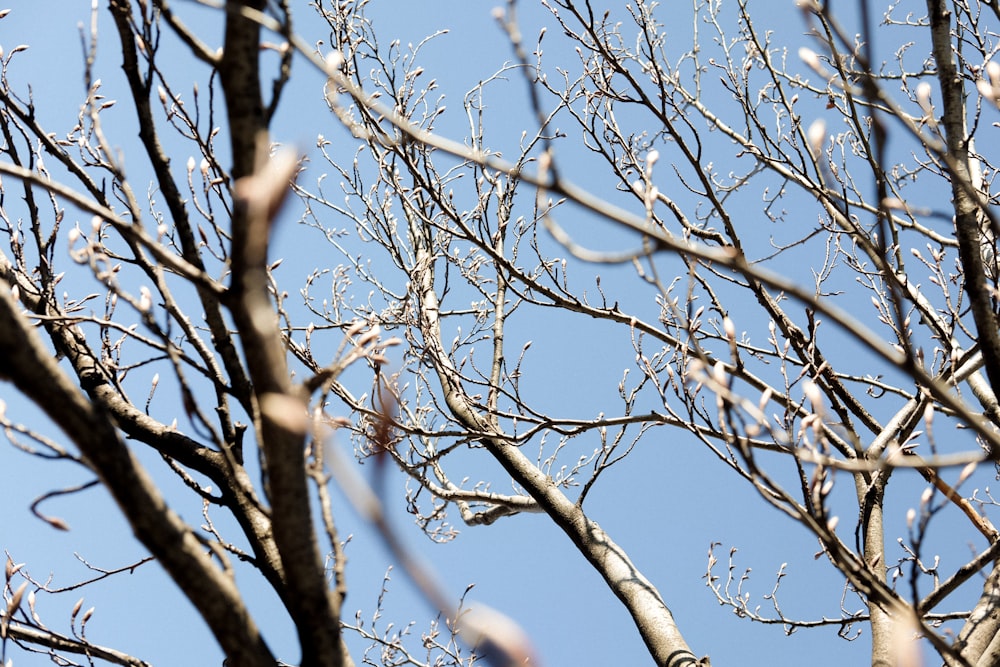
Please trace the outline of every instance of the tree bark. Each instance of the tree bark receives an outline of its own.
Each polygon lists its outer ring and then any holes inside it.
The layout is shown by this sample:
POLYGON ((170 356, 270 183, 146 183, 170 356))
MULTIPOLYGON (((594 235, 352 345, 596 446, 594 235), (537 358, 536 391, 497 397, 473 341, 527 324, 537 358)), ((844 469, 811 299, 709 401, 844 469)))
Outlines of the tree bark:
POLYGON ((499 462, 517 484, 524 488, 538 504, 571 540, 574 545, 601 576, 627 609, 656 664, 662 667, 683 667, 693 665, 709 665, 708 657, 698 660, 687 644, 672 614, 657 589, 639 571, 620 547, 579 506, 564 495, 552 480, 540 470, 485 417, 479 414, 462 386, 459 373, 451 363, 442 344, 439 315, 440 305, 434 282, 434 262, 427 231, 412 221, 410 228, 415 248, 414 288, 418 290, 420 328, 429 359, 441 384, 447 406, 454 418, 470 431, 484 434, 480 440, 489 453, 499 462))
POLYGON ((244 604, 234 581, 217 568, 191 529, 166 504, 152 481, 127 448, 107 413, 81 393, 60 367, 12 299, 9 285, 4 283, 0 285, 0 379, 13 382, 21 392, 43 410, 79 448, 82 455, 112 495, 139 540, 160 563, 204 618, 234 667, 273 667, 274 659, 244 604))

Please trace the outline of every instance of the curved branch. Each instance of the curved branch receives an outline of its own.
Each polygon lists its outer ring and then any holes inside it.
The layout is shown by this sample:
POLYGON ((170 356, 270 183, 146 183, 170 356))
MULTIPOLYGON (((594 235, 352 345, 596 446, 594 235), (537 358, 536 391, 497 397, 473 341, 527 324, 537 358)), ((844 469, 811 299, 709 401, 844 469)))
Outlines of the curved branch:
POLYGON ((457 421, 470 430, 490 434, 480 439, 484 446, 520 486, 524 488, 557 525, 566 533, 576 547, 605 580, 610 588, 627 608, 656 664, 668 667, 679 667, 696 660, 659 591, 640 573, 624 551, 592 520, 560 491, 552 479, 540 470, 486 418, 474 409, 475 402, 465 392, 458 372, 451 363, 441 341, 439 300, 434 283, 434 259, 427 233, 417 222, 411 220, 410 229, 416 252, 416 266, 413 277, 420 302, 419 325, 430 360, 441 384, 447 406, 457 421))
POLYGON ((83 655, 126 667, 152 667, 149 663, 118 650, 81 641, 47 630, 43 630, 22 626, 13 621, 7 629, 9 638, 16 642, 22 642, 51 649, 55 651, 83 655))
POLYGON ((225 652, 237 667, 272 667, 274 659, 243 602, 234 581, 215 567, 192 530, 169 508, 152 481, 130 452, 116 430, 109 415, 93 404, 77 390, 18 309, 12 298, 9 285, 5 281, 0 287, 0 379, 13 382, 21 392, 42 409, 76 445, 113 496, 137 537, 159 561, 204 618, 225 652))

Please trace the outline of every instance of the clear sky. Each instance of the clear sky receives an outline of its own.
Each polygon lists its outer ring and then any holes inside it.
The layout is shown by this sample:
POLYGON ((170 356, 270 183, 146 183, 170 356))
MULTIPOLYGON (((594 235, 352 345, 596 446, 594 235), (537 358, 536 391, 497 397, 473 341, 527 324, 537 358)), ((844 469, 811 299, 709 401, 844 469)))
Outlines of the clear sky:
MULTIPOLYGON (((767 611, 776 573, 787 562, 778 600, 789 617, 838 617, 844 583, 805 530, 760 501, 751 487, 733 476, 706 451, 679 431, 660 430, 607 475, 587 503, 591 514, 631 556, 641 571, 659 588, 696 654, 710 654, 715 665, 801 665, 805 655, 814 667, 864 663, 868 656, 867 628, 855 642, 838 638, 836 626, 785 634, 780 625, 762 626, 739 618, 717 602, 704 582, 709 546, 717 541, 718 575, 724 575, 729 548, 737 548, 735 571, 754 570, 744 589, 767 611)), ((527 629, 546 665, 642 665, 651 661, 627 613, 587 563, 544 515, 508 517, 489 527, 463 528, 457 515, 449 518, 462 532, 452 543, 437 546, 424 537, 399 503, 389 510, 406 542, 434 568, 456 599, 472 583, 471 597, 505 612, 527 629)), ((37 576, 61 587, 88 577, 79 560, 110 570, 142 558, 142 552, 103 491, 96 489, 45 504, 48 511, 67 520, 72 530, 59 533, 30 515, 30 500, 54 488, 88 479, 71 465, 39 462, 6 445, 0 448, 0 508, 0 546, 37 576)), ((222 655, 187 603, 153 563, 75 592, 38 598, 41 617, 59 629, 80 594, 97 609, 87 633, 92 641, 126 650, 158 666, 219 664, 222 655)), ((462 132, 461 95, 510 59, 510 49, 492 17, 493 1, 372 0, 370 8, 380 40, 413 43, 440 29, 448 30, 422 51, 423 66, 452 102, 440 130, 462 132)), ((6 53, 22 42, 31 48, 16 58, 9 75, 16 90, 32 88, 40 119, 61 134, 71 128, 83 94, 79 25, 89 25, 88 4, 8 0, 12 13, 0 23, 0 44, 6 53)), ((534 342, 546 389, 559 397, 559 409, 567 414, 594 415, 617 384, 624 363, 633 353, 626 338, 604 336, 598 325, 583 325, 568 336, 561 321, 540 319, 513 333, 534 342), (589 387, 594 377, 605 378, 603 387, 589 387)), ((357 613, 369 623, 383 576, 392 561, 372 532, 337 494, 335 508, 342 535, 349 535, 345 621, 357 613)), ((322 106, 322 78, 300 59, 273 128, 274 140, 312 149, 318 133, 345 145, 351 139, 322 106)), ((317 232, 287 227, 277 232, 273 255, 286 259, 278 275, 288 290, 297 289, 309 271, 331 257, 317 232)), ((531 119, 523 106, 525 84, 514 75, 489 89, 495 146, 514 145, 531 119)), ((414 625, 411 631, 418 638, 434 614, 396 569, 378 627, 414 625)), ((269 608, 277 603, 246 575, 240 579, 276 653, 291 661, 296 657, 293 638, 269 608)), ((107 97, 125 99, 111 22, 103 5, 97 19, 102 40, 96 71, 107 97)), ((793 55, 805 28, 791 0, 759 4, 757 19, 775 29, 775 41, 787 41, 793 55)), ((212 46, 220 41, 217 16, 186 1, 175 0, 176 8, 212 46)), ((138 142, 128 104, 120 105, 110 139, 128 157, 138 142)), ((176 56, 174 80, 180 90, 190 90, 186 70, 204 86, 207 76, 169 39, 176 56)), ((612 270, 605 278, 628 299, 653 301, 627 270, 612 270)), ((38 424, 35 411, 17 398, 9 385, 0 385, 0 394, 13 421, 38 424)), ((520 7, 526 36, 555 23, 531 1, 520 7)), ((313 43, 324 36, 306 3, 295 3, 298 27, 313 43)), ((145 454, 142 461, 165 485, 177 486, 158 458, 145 454)), ((587 159, 569 140, 559 146, 566 164, 587 159)), ((389 497, 401 498, 405 479, 393 473, 389 497)), ((181 508, 188 522, 200 524, 197 504, 181 508)), ((14 654, 14 665, 39 664, 39 657, 14 654)), ((690 24, 678 21, 677 34, 690 42, 690 24)), ((588 185, 588 173, 571 169, 570 177, 588 185)), ((304 177, 306 182, 323 171, 317 160, 304 177)), ((860 606, 849 594, 843 604, 851 611, 860 606)), ((174 154, 174 167, 181 168, 188 155, 174 154)), ((361 645, 349 637, 359 663, 361 645)), ((560 47, 554 38, 548 47, 558 57, 560 47)), ((12 216, 20 202, 4 202, 12 216)), ((627 244, 623 236, 600 237, 627 244)), ((149 379, 137 372, 137 387, 149 379)))

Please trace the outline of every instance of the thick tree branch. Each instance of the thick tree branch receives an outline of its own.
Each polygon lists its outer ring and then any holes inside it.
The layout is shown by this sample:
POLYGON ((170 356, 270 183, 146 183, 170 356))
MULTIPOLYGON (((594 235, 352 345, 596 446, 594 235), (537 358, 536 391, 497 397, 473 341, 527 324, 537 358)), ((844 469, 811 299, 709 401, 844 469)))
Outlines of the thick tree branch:
POLYGON ((79 392, 46 349, 11 297, 10 285, 4 281, 0 286, 0 379, 13 382, 22 393, 41 407, 75 444, 113 496, 137 537, 158 560, 199 611, 235 667, 273 667, 274 659, 242 601, 234 581, 216 567, 193 532, 166 504, 149 477, 135 460, 121 439, 108 415, 79 392))
POLYGON ((439 379, 447 406, 457 421, 472 432, 482 433, 481 442, 518 484, 526 490, 561 529, 603 578, 628 610, 657 665, 665 667, 680 667, 694 663, 696 659, 684 639, 670 611, 657 590, 637 569, 622 549, 574 503, 562 493, 552 479, 540 470, 485 417, 477 412, 443 346, 439 319, 440 305, 434 282, 434 259, 427 230, 411 219, 410 232, 414 240, 416 268, 413 274, 419 299, 420 329, 428 353, 427 357, 439 379))
POLYGON ((312 517, 305 456, 307 397, 304 389, 292 385, 278 319, 269 296, 266 261, 270 228, 297 168, 295 156, 287 156, 268 162, 267 130, 260 90, 259 51, 259 24, 243 15, 244 8, 259 12, 265 7, 263 0, 227 3, 225 42, 220 71, 228 115, 236 189, 232 225, 232 285, 228 302, 239 332, 255 398, 255 424, 259 445, 264 453, 274 539, 280 554, 285 585, 281 595, 296 625, 302 652, 302 667, 338 667, 350 661, 340 639, 339 598, 328 589, 312 517))
POLYGON ((983 585, 982 593, 955 641, 955 648, 972 664, 987 666, 997 664, 998 651, 995 645, 1000 634, 1000 564, 995 564, 983 585))
MULTIPOLYGON (((56 633, 50 630, 43 630, 23 626, 15 622, 7 628, 9 638, 16 642, 22 642, 51 649, 55 652, 70 653, 78 655, 83 655, 126 667, 152 667, 149 663, 121 651, 79 640, 56 633)), ((54 661, 56 665, 62 663, 54 661)))
MULTIPOLYGON (((943 120, 948 150, 956 235, 959 245, 959 258, 963 269, 964 287, 967 293, 987 376, 990 382, 994 395, 1000 395, 1000 330, 994 310, 994 297, 987 283, 982 251, 982 203, 973 197, 970 186, 969 143, 966 121, 966 97, 962 79, 955 65, 955 56, 952 46, 952 4, 942 0, 927 0, 931 38, 943 105, 943 120)), ((991 443, 990 456, 1000 461, 1000 452, 991 443)))

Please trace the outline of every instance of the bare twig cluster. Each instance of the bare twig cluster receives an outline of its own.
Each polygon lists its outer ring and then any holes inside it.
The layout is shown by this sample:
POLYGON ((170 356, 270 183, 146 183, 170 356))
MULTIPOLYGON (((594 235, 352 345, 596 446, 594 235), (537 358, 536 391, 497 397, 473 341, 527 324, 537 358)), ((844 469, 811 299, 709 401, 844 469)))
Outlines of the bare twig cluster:
MULTIPOLYGON (((233 666, 279 665, 236 580, 247 570, 266 582, 294 627, 302 665, 532 664, 539 660, 524 633, 505 618, 449 598, 384 517, 397 492, 389 469, 403 471, 405 507, 435 543, 525 512, 545 515, 622 603, 656 665, 710 664, 688 645, 678 604, 591 515, 589 501, 643 453, 684 440, 711 453, 717 468, 694 471, 710 484, 753 488, 768 519, 806 532, 842 583, 842 597, 802 611, 778 599, 790 587, 796 563, 782 564, 770 592, 755 601, 731 549, 725 575, 710 544, 706 595, 745 620, 799 631, 832 626, 847 640, 870 634, 872 664, 916 664, 915 637, 952 665, 994 664, 1000 654, 1000 536, 988 513, 995 504, 984 481, 1000 460, 1000 335, 993 119, 1000 105, 996 3, 931 0, 915 9, 859 3, 856 17, 811 0, 797 2, 800 30, 782 30, 746 2, 697 1, 667 22, 664 7, 642 0, 607 11, 576 0, 509 3, 492 16, 509 49, 459 97, 441 89, 432 64, 444 31, 412 44, 383 35, 368 0, 313 3, 309 29, 296 24, 288 1, 232 0, 218 5, 219 45, 165 0, 108 0, 112 30, 99 33, 96 7, 82 32, 84 81, 70 129, 49 125, 31 92, 12 82, 27 49, 0 53, 0 233, 0 378, 45 413, 45 424, 22 424, 13 398, 0 405, 0 426, 19 453, 71 463, 86 476, 36 497, 30 511, 55 530, 72 528, 48 505, 99 484, 107 489, 143 546, 193 604, 233 666), (374 612, 343 620, 350 583, 332 488, 343 490, 438 614, 423 634, 412 624, 383 623, 388 574, 374 612), (323 104, 330 122, 309 151, 282 147, 281 111, 291 93, 323 104), (271 249, 278 224, 325 248, 324 263, 295 274, 271 249), (179 500, 139 461, 148 449, 198 505, 204 525, 183 520, 179 500), (107 99, 97 53, 120 53, 124 100, 107 99), (331 443, 350 440, 356 459, 376 469, 369 485, 331 443), (126 113, 140 128, 124 159, 116 113, 126 113), (967 553, 940 557, 943 524, 967 553), (181 51, 201 68, 194 78, 173 62, 181 51)), ((50 629, 36 611, 36 598, 72 592, 145 563, 100 570, 75 586, 55 585, 17 562, 9 547, 1 640, 70 665, 76 656, 128 666, 145 661, 87 640, 82 600, 71 609, 68 632, 50 629)))

